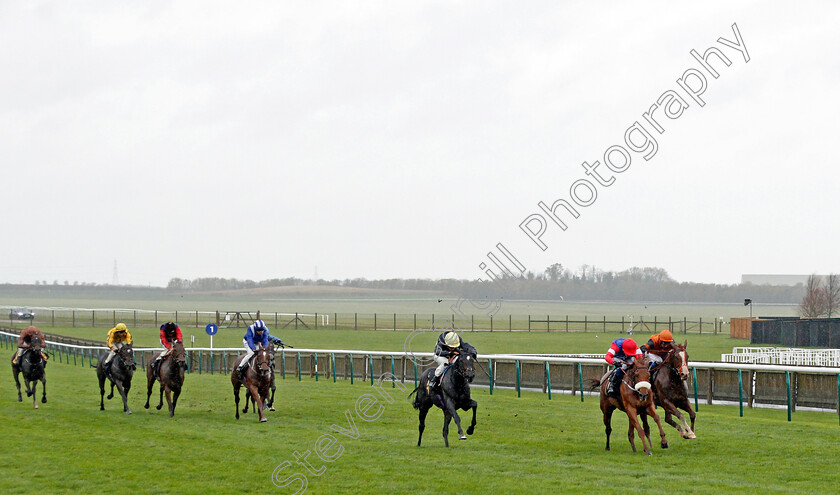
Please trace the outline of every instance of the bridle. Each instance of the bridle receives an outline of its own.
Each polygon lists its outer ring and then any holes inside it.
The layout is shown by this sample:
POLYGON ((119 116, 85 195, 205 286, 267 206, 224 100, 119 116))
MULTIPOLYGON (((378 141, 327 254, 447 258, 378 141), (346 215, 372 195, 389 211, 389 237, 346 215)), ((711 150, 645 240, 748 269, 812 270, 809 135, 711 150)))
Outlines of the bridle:
POLYGON ((628 386, 632 391, 640 396, 642 400, 646 399, 648 394, 643 394, 640 390, 640 388, 647 388, 648 390, 652 390, 652 386, 649 381, 643 381, 637 382, 636 379, 637 371, 648 368, 646 364, 639 366, 635 365, 639 360, 634 360, 633 364, 629 369, 625 371, 624 378, 622 379, 622 383, 628 386), (627 380, 632 376, 633 383, 631 383, 627 380), (639 387, 641 385, 646 385, 646 386, 639 387))
POLYGON ((684 348, 678 351, 677 348, 672 347, 672 348, 668 353, 665 358, 663 358, 662 364, 675 372, 679 376, 681 380, 687 380, 689 372, 687 362, 687 356, 684 348), (675 366, 670 362, 675 355, 679 358, 679 365, 675 366))
POLYGON ((125 369, 130 370, 136 370, 136 364, 133 358, 133 348, 129 345, 124 345, 116 351, 120 358, 120 361, 125 369))

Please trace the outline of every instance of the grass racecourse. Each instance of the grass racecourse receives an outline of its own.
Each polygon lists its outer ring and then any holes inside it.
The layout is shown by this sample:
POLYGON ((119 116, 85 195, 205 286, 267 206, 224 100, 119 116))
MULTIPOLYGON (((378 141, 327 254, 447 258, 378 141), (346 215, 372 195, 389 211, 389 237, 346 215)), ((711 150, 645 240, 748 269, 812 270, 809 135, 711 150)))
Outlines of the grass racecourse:
MULTIPOLYGON (((472 394, 479 404, 476 434, 461 442, 452 424, 449 449, 443 448, 441 411, 430 411, 422 447, 417 447, 417 414, 407 397, 411 387, 403 391, 386 382, 381 392, 366 382, 278 378, 277 411, 268 413, 269 421, 261 425, 253 413, 236 420, 229 376, 189 374, 174 419, 161 410, 143 410, 146 389, 143 371, 138 372, 129 399, 133 415, 124 415, 118 396, 101 411, 95 370, 51 362, 47 369, 48 403, 33 411, 31 402, 17 403, 12 377, 0 379, 0 493, 203 493, 409 493, 413 494, 470 493, 837 493, 840 479, 836 466, 840 447, 840 426, 837 413, 797 410, 789 423, 784 409, 746 409, 742 418, 737 406, 699 404, 696 440, 682 440, 671 426, 664 425, 671 449, 659 449, 655 429, 653 457, 631 451, 627 438, 627 416, 617 411, 613 418, 612 451, 604 451, 605 436, 597 396, 576 397, 524 391, 519 399, 512 390, 476 388, 472 394)), ((618 333, 588 332, 466 332, 463 336, 483 353, 603 353, 618 333)), ((410 332, 377 330, 271 329, 296 348, 403 350, 410 332)), ((692 360, 720 360, 720 354, 749 343, 727 335, 676 335, 688 341, 692 360)), ((646 308, 660 315, 742 315, 743 308, 707 307, 661 306, 646 308)), ((108 327, 41 326, 46 331, 103 341, 108 327)), ((565 308, 570 314, 619 315, 633 311, 628 307, 583 304, 565 308)), ((216 347, 240 347, 243 329, 222 329, 213 342, 216 347)), ((138 346, 159 346, 155 327, 131 328, 138 346)), ((408 303, 385 303, 366 300, 364 307, 379 311, 423 311, 408 303)), ((87 307, 162 307, 159 300, 134 305, 126 301, 88 301, 87 307)), ((299 311, 348 311, 341 303, 308 302, 299 311)), ((202 329, 183 325, 185 336, 196 335, 196 347, 210 344, 202 329)), ((434 347, 435 331, 412 340, 425 352, 434 347)), ((212 301, 205 309, 234 306, 212 301)), ((37 301, 15 300, 14 304, 35 306, 37 301)), ((277 310, 294 310, 290 302, 283 302, 277 310)), ((544 313, 552 308, 515 308, 544 313)), ((461 414, 466 427, 470 415, 461 414)), ((188 303, 185 309, 203 309, 188 303)))
POLYGON ((613 419, 612 451, 604 452, 604 433, 597 398, 555 394, 551 401, 542 393, 525 392, 519 399, 512 390, 475 389, 474 397, 480 405, 475 435, 459 442, 456 431, 450 431, 451 448, 445 450, 441 436, 442 412, 431 411, 422 447, 417 448, 417 416, 404 391, 385 383, 382 395, 368 383, 324 380, 278 380, 278 410, 268 413, 269 421, 260 425, 253 413, 235 421, 230 381, 224 375, 189 375, 174 419, 161 411, 143 409, 146 383, 137 379, 129 396, 134 415, 125 415, 117 398, 106 402, 106 410, 101 412, 94 370, 53 363, 48 366, 48 403, 33 411, 30 402, 17 403, 12 378, 0 380, 0 439, 0 493, 301 493, 306 479, 306 493, 636 493, 836 493, 840 477, 836 468, 840 439, 837 414, 799 411, 789 423, 783 410, 749 409, 739 418, 737 407, 699 405, 696 440, 682 440, 670 426, 665 426, 671 449, 655 447, 652 458, 630 452, 626 416, 617 412, 613 419), (367 410, 360 406, 377 399, 367 410))

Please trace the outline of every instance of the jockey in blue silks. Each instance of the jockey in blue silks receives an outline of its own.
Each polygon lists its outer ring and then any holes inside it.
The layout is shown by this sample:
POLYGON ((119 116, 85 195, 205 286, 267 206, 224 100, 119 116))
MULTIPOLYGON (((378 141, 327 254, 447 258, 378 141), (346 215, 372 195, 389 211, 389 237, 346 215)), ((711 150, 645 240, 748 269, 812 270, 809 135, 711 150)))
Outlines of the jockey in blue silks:
POLYGON ((282 341, 280 338, 270 335, 269 331, 263 320, 257 320, 247 328, 243 340, 243 344, 246 350, 246 354, 240 364, 239 369, 240 375, 243 375, 248 365, 250 360, 256 351, 258 344, 268 348, 270 342, 276 342, 282 345, 282 341))

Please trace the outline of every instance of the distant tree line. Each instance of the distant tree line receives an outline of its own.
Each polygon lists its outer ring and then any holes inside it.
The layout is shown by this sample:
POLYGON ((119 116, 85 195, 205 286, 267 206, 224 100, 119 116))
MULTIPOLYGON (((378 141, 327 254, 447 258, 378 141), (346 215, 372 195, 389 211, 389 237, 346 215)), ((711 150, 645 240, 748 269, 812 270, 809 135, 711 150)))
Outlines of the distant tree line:
POLYGON ((212 277, 192 279, 172 278, 167 285, 167 290, 190 291, 212 291, 294 286, 335 286, 374 289, 434 291, 452 296, 461 296, 475 300, 484 298, 581 301, 682 302, 738 302, 748 297, 764 303, 782 303, 795 304, 801 301, 806 288, 801 284, 794 286, 779 286, 744 284, 712 284, 674 281, 662 267, 635 267, 619 272, 601 270, 591 265, 584 265, 572 271, 558 262, 548 267, 541 273, 527 272, 518 276, 506 276, 494 282, 458 279, 386 279, 370 280, 363 278, 336 280, 309 280, 292 277, 270 279, 259 281, 212 277))
POLYGON ((808 317, 812 318, 823 317, 837 317, 840 309, 840 275, 832 274, 824 278, 814 274, 808 278, 804 288, 805 294, 799 304, 799 312, 802 317, 808 317))

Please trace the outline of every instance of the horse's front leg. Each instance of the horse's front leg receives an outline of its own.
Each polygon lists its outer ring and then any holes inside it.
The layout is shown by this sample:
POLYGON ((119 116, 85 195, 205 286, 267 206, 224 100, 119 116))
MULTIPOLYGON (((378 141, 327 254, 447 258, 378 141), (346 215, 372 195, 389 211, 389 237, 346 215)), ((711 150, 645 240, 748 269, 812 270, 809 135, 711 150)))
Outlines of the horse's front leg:
POLYGON ((457 408, 454 402, 450 400, 446 400, 445 404, 451 415, 454 420, 458 430, 459 439, 466 441, 467 437, 462 429, 460 417, 457 413, 457 408))
POLYGON ((474 432, 474 428, 476 424, 477 402, 471 399, 469 406, 465 410, 472 408, 472 420, 470 425, 466 431, 467 435, 472 435, 474 432))
POLYGON ((181 390, 180 387, 173 391, 173 396, 171 405, 170 416, 174 418, 174 413, 181 390))
POLYGON ((634 432, 638 433, 638 436, 641 438, 645 455, 652 455, 649 444, 643 430, 638 418, 636 408, 627 405, 626 411, 629 421, 629 427, 628 436, 633 452, 636 452, 634 437, 634 432))
POLYGON ((167 400, 168 409, 170 413, 170 417, 174 416, 174 410, 171 395, 171 390, 167 387, 165 391, 166 400, 167 400))
MULTIPOLYGON (((124 388, 121 382, 117 382, 116 385, 118 391, 123 401, 124 405, 124 412, 127 414, 132 414, 132 413, 127 403, 127 392, 124 388)), ((114 384, 112 381, 112 388, 114 384)))
POLYGON ((27 398, 33 395, 33 387, 31 384, 31 380, 24 375, 24 382, 26 394, 27 398))
POLYGON ((272 377, 271 385, 270 390, 270 398, 267 403, 267 408, 271 411, 275 411, 275 409, 273 405, 274 403, 274 399, 276 388, 274 377, 272 377))
POLYGON ((664 418, 665 422, 675 428, 680 434, 682 438, 692 438, 693 432, 690 431, 688 424, 684 416, 680 413, 675 404, 662 396, 661 400, 661 404, 665 412, 665 416, 664 418), (679 421, 679 423, 673 419, 674 415, 679 421))
POLYGON ((675 404, 675 406, 685 411, 688 412, 690 420, 690 429, 693 436, 690 438, 696 438, 695 421, 696 414, 690 404, 690 400, 686 397, 686 398, 682 400, 675 404))
POLYGON ((104 410, 104 406, 105 386, 105 379, 104 375, 101 375, 97 378, 99 379, 100 397, 100 410, 104 410))
POLYGON ((240 400, 239 393, 241 384, 237 381, 233 386, 234 390, 235 404, 235 415, 236 419, 239 419, 239 404, 240 400))
POLYGON ((251 395, 254 401, 254 409, 259 415, 259 422, 267 422, 268 419, 265 415, 263 408, 263 394, 261 394, 259 389, 255 386, 250 387, 251 395))
POLYGON ((110 386, 110 392, 108 396, 107 397, 108 400, 111 400, 114 396, 115 382, 112 380, 111 379, 110 386))
MULTIPOLYGON (((666 435, 663 428, 659 417, 655 410, 653 403, 651 402, 647 407, 647 414, 652 416, 657 425, 659 429, 661 441, 660 445, 664 449, 668 448, 669 444, 666 438, 666 435)), ((647 441, 650 441, 649 436, 647 441)), ((649 427, 648 430, 649 433, 649 427)))
POLYGON ((150 397, 153 389, 153 385, 155 380, 151 372, 151 367, 149 367, 149 372, 147 372, 147 399, 143 407, 146 409, 150 409, 150 397))
POLYGON ((18 402, 22 402, 22 398, 20 382, 19 377, 20 371, 15 369, 13 366, 13 377, 14 377, 18 395, 18 402))
POLYGON ((46 390, 46 380, 45 375, 41 377, 42 387, 42 397, 41 402, 43 403, 47 403, 46 390))
POLYGON ((443 409, 444 415, 444 423, 442 433, 443 431, 443 436, 445 443, 445 447, 449 448, 448 438, 449 426, 450 420, 451 422, 452 417, 448 410, 445 408, 443 409))
POLYGON ((161 410, 163 405, 163 399, 164 391, 165 387, 162 381, 161 381, 159 385, 160 386, 159 395, 159 403, 156 407, 157 410, 161 410))
MULTIPOLYGON (((31 381, 31 393, 33 401, 33 407, 34 409, 38 409, 36 390, 38 381, 37 379, 31 381)), ((29 382, 27 380, 27 386, 29 386, 29 382)))

